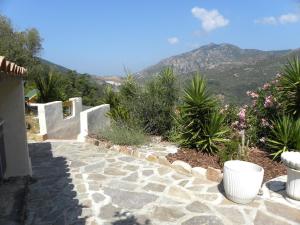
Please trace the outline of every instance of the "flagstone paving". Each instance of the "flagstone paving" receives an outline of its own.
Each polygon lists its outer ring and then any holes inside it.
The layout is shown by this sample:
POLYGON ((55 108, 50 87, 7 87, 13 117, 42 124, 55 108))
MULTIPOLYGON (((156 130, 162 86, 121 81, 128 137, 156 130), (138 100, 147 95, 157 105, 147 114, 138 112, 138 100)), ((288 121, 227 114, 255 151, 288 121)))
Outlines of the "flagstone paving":
POLYGON ((194 177, 181 174, 169 167, 124 155, 120 153, 85 143, 58 142, 44 143, 29 144, 33 170, 33 180, 29 186, 26 209, 26 224, 52 225, 57 224, 85 224, 94 225, 98 224, 127 225, 173 224, 192 225, 206 224, 210 225, 251 224, 263 225, 270 224, 300 224, 300 209, 259 198, 247 205, 238 205, 231 202, 224 197, 222 187, 216 183, 209 181, 204 178, 194 177))

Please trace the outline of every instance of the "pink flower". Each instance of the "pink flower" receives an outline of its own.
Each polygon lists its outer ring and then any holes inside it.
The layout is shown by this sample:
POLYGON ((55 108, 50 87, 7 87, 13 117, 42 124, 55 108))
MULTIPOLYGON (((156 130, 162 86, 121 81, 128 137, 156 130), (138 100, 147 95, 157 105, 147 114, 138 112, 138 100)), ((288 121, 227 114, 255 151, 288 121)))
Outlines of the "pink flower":
POLYGON ((265 98, 264 107, 267 108, 272 107, 274 104, 274 100, 272 96, 270 96, 272 95, 268 96, 265 98))
POLYGON ((264 118, 262 118, 261 121, 263 127, 269 127, 270 125, 268 121, 264 118))
POLYGON ((262 89, 265 90, 269 89, 271 85, 268 83, 266 83, 264 84, 262 89))
POLYGON ((237 114, 239 117, 240 121, 245 121, 246 113, 246 109, 245 108, 241 108, 238 114, 237 114))
POLYGON ((248 91, 245 93, 248 93, 246 94, 252 98, 257 98, 260 96, 258 94, 252 91, 248 91))

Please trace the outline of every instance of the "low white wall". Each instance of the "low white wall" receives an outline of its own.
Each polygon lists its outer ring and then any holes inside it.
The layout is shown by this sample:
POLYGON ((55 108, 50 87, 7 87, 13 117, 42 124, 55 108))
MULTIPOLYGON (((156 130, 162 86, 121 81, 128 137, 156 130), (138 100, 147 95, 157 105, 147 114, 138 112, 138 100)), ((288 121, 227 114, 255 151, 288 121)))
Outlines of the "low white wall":
POLYGON ((25 108, 23 87, 23 83, 22 79, 18 78, 13 78, 1 79, 1 73, 0 76, 0 116, 4 121, 4 140, 6 159, 7 167, 5 177, 31 175, 31 162, 28 149, 27 142, 25 120, 25 108))
POLYGON ((72 115, 64 119, 63 116, 63 109, 61 101, 52 102, 44 104, 30 104, 38 107, 38 114, 40 130, 40 134, 47 137, 49 139, 76 139, 80 131, 80 113, 82 110, 82 100, 79 96, 78 98, 71 98, 68 100, 72 102, 72 115))
POLYGON ((110 119, 107 115, 107 114, 110 110, 110 105, 108 104, 102 104, 104 105, 97 106, 84 111, 80 113, 80 133, 78 136, 78 140, 80 141, 84 141, 87 136, 93 134, 98 134, 101 130, 105 129, 110 126, 110 119))

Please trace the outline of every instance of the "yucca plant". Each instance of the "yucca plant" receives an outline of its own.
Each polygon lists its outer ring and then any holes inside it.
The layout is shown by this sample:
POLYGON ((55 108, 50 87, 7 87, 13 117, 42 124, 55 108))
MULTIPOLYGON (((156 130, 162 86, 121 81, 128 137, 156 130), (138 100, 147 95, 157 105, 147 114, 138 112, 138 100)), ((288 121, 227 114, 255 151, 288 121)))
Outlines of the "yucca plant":
POLYGON ((193 78, 193 79, 190 85, 184 90, 183 105, 179 109, 180 113, 177 119, 178 129, 177 139, 180 145, 194 148, 211 153, 216 152, 218 144, 228 141, 224 138, 227 131, 227 129, 224 125, 224 117, 217 112, 217 102, 208 92, 205 80, 198 74, 193 78))
POLYGON ((280 80, 280 87, 281 85, 280 93, 282 97, 282 101, 285 106, 286 110, 287 113, 291 115, 295 118, 299 118, 300 116, 300 63, 298 58, 296 57, 285 65, 282 72, 282 76, 280 80))
POLYGON ((43 73, 40 74, 35 76, 34 79, 35 85, 39 92, 38 99, 39 97, 39 102, 46 103, 52 101, 62 100, 61 99, 61 95, 59 89, 59 77, 55 72, 51 71, 50 71, 43 74, 43 73))
POLYGON ((273 121, 273 129, 271 130, 271 134, 270 138, 267 139, 267 145, 275 152, 271 154, 273 157, 273 159, 277 158, 281 155, 280 154, 286 151, 293 150, 299 150, 300 148, 300 120, 299 118, 296 122, 289 116, 283 116, 283 117, 278 119, 278 120, 273 121))
POLYGON ((218 150, 218 145, 222 143, 224 143, 230 141, 224 137, 228 133, 229 129, 225 126, 224 120, 224 116, 222 114, 215 112, 211 112, 209 119, 204 122, 204 126, 203 127, 202 132, 199 133, 200 140, 196 142, 197 146, 197 148, 205 150, 211 153, 217 152, 218 150))

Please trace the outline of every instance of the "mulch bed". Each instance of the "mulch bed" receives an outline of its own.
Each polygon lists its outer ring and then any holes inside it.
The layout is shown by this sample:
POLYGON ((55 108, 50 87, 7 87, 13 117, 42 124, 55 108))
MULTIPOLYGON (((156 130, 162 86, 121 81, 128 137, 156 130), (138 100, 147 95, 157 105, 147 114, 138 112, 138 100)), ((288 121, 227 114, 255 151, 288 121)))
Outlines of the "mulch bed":
MULTIPOLYGON (((222 166, 219 163, 219 157, 214 155, 210 155, 205 153, 199 152, 194 149, 190 149, 182 148, 177 153, 168 155, 167 158, 171 163, 177 160, 181 160, 188 163, 193 167, 201 167, 205 168, 212 167, 222 170, 222 166)), ((274 178, 282 175, 286 175, 286 168, 281 162, 277 161, 273 161, 269 156, 267 152, 254 148, 249 151, 248 161, 259 165, 264 168, 264 182, 265 182, 274 178)))

